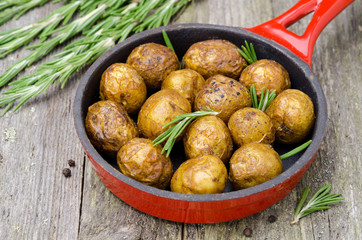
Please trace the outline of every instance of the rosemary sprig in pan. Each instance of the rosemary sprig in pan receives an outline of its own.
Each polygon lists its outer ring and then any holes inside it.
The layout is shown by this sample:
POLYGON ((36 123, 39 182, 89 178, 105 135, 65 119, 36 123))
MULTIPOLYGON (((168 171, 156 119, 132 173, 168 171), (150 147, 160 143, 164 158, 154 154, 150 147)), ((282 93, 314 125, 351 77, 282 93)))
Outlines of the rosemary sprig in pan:
POLYGON ((0 33, 0 58, 1 58, 14 51, 20 47, 27 44, 37 36, 44 38, 41 40, 45 40, 48 33, 52 31, 58 26, 62 20, 65 25, 68 21, 78 9, 82 2, 83 1, 74 1, 54 11, 47 17, 42 20, 32 24, 19 28, 6 31, 0 33))
POLYGON ((310 140, 308 141, 294 149, 280 156, 281 160, 283 160, 292 156, 296 154, 305 149, 311 144, 312 140, 310 140))
POLYGON ((248 43, 245 39, 245 46, 241 46, 241 49, 238 49, 239 52, 250 65, 258 60, 252 43, 248 44, 248 43))
POLYGON ((3 5, 2 9, 6 9, 0 11, 0 25, 1 25, 14 17, 15 17, 15 19, 19 18, 19 17, 29 10, 35 7, 40 6, 51 0, 32 0, 30 1, 1 1, 0 6, 3 5), (18 4, 12 4, 12 2, 21 2, 18 4))
POLYGON ((252 102, 252 106, 262 111, 265 111, 274 99, 276 96, 276 92, 274 89, 270 94, 270 91, 269 90, 265 91, 265 89, 263 86, 261 96, 259 102, 258 102, 256 90, 254 84, 250 87, 250 91, 252 102))
MULTIPOLYGON (((2 117, 9 110, 14 103, 19 102, 14 110, 15 111, 29 99, 38 95, 46 90, 51 84, 60 82, 63 87, 70 75, 85 65, 91 63, 95 60, 103 53, 111 47, 114 46, 116 41, 122 41, 132 33, 137 25, 139 23, 146 19, 148 14, 156 9, 160 8, 165 9, 162 0, 145 0, 140 3, 135 3, 127 4, 123 7, 116 10, 112 10, 115 16, 110 16, 95 26, 89 31, 86 32, 87 35, 67 46, 65 50, 53 56, 54 60, 42 64, 35 73, 23 77, 10 83, 11 87, 0 96, 0 107, 4 107, 2 117)), ((187 1, 177 1, 172 5, 168 5, 168 11, 163 11, 163 13, 176 9, 180 9, 180 5, 187 4, 187 1)), ((158 22, 158 18, 164 18, 164 15, 157 15, 157 18, 152 17, 158 22)))
POLYGON ((303 207, 303 205, 305 202, 309 193, 309 187, 306 188, 303 193, 300 201, 297 206, 293 221, 290 223, 295 224, 297 224, 302 217, 306 216, 311 213, 321 210, 325 210, 330 208, 329 204, 339 203, 338 202, 345 199, 340 195, 342 194, 330 194, 329 192, 331 188, 331 184, 325 184, 314 194, 307 204, 303 207))
POLYGON ((204 111, 197 111, 192 113, 188 113, 179 115, 170 122, 164 125, 163 128, 165 128, 173 124, 176 124, 170 128, 163 133, 161 134, 155 139, 153 141, 154 146, 166 141, 161 153, 167 152, 166 156, 168 157, 169 156, 178 136, 182 133, 187 126, 194 120, 201 117, 211 115, 216 115, 219 113, 209 109, 203 108, 201 109, 204 111))

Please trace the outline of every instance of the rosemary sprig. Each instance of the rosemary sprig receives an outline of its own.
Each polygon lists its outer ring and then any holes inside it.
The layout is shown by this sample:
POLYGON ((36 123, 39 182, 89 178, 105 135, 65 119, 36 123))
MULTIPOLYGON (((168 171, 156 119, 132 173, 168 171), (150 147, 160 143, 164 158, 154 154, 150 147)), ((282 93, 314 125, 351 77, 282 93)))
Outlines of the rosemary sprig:
POLYGON ((252 43, 248 44, 248 43, 245 39, 245 46, 242 45, 240 50, 239 48, 238 50, 239 52, 250 65, 258 60, 252 43))
POLYGON ((306 188, 303 193, 300 201, 297 206, 293 221, 290 223, 295 224, 297 224, 301 218, 311 213, 321 210, 329 209, 330 208, 329 204, 339 203, 338 202, 345 199, 340 195, 342 194, 329 194, 330 188, 331 190, 331 185, 329 184, 324 184, 312 197, 306 205, 302 208, 302 207, 306 200, 309 193, 309 187, 306 188))
POLYGON ((310 140, 305 143, 290 151, 280 156, 281 160, 283 160, 292 156, 296 154, 305 149, 311 144, 312 140, 310 140))
POLYGON ((4 0, 0 2, 0 10, 1 10, 14 6, 28 3, 31 0, 4 0))
POLYGON ((39 35, 43 42, 46 38, 48 33, 54 30, 58 26, 61 21, 63 21, 63 24, 66 24, 80 6, 83 1, 78 0, 61 7, 54 11, 47 17, 35 23, 19 28, 6 31, 0 33, 0 58, 1 58, 14 51, 20 47, 27 44, 38 35, 39 35))
POLYGON ((258 102, 256 90, 254 84, 253 84, 250 89, 250 91, 252 102, 252 106, 262 111, 265 111, 274 99, 276 96, 276 91, 274 90, 270 93, 268 89, 266 92, 264 87, 263 86, 260 100, 259 102, 258 102))
POLYGON ((166 128, 171 125, 176 124, 170 128, 153 140, 153 144, 154 146, 166 141, 161 153, 162 154, 167 151, 166 157, 167 155, 167 158, 170 154, 175 142, 177 138, 192 121, 198 118, 209 115, 216 115, 219 113, 212 110, 204 108, 201 109, 204 111, 198 111, 191 113, 180 114, 170 122, 164 125, 163 128, 166 128))
MULTIPOLYGON (((158 6, 164 2, 163 0, 145 0, 139 3, 132 2, 118 9, 112 9, 106 13, 113 13, 103 20, 89 30, 83 32, 87 35, 65 47, 64 51, 58 53, 53 56, 54 60, 41 64, 37 71, 10 83, 11 87, 0 96, 0 107, 4 107, 2 117, 10 109, 12 105, 19 101, 14 111, 31 98, 36 96, 45 91, 52 83, 61 83, 62 88, 71 74, 78 70, 85 65, 91 63, 107 50, 115 45, 115 41, 121 41, 128 37, 134 30, 138 23, 142 23, 142 20, 158 6)), ((160 14, 156 16, 163 19, 165 16, 160 14)), ((178 7, 179 1, 172 6, 178 7)))
POLYGON ((40 6, 51 0, 32 0, 30 1, 23 1, 23 3, 17 4, 12 4, 10 1, 10 4, 6 5, 3 2, 2 4, 9 7, 2 11, 0 13, 0 25, 6 22, 14 17, 17 19, 23 14, 29 10, 35 7, 40 6), (11 7, 10 6, 14 5, 15 6, 11 7))
POLYGON ((94 24, 109 6, 116 3, 117 0, 105 0, 104 3, 98 5, 97 9, 82 17, 75 20, 69 24, 57 30, 59 31, 56 36, 40 44, 32 47, 36 48, 31 54, 22 59, 6 70, 6 72, 0 76, 0 87, 4 86, 7 83, 21 71, 26 67, 30 66, 33 63, 47 54, 58 45, 62 43, 70 38, 76 34, 80 32, 94 24))

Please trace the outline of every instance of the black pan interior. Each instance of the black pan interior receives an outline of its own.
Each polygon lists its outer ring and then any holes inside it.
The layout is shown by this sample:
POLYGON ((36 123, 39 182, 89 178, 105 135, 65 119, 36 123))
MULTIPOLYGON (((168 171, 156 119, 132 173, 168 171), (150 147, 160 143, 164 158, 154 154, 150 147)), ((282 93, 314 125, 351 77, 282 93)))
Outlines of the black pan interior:
MULTIPOLYGON (((287 49, 272 41, 240 28, 203 24, 184 24, 182 25, 172 25, 143 32, 127 39, 110 50, 95 62, 88 70, 80 84, 77 93, 75 101, 75 122, 78 134, 83 144, 97 161, 108 171, 130 184, 145 191, 151 192, 161 196, 170 196, 177 199, 182 198, 181 194, 171 193, 167 191, 155 189, 141 184, 126 177, 119 172, 115 159, 103 157, 91 146, 89 141, 86 136, 84 128, 84 120, 89 106, 99 100, 99 84, 103 71, 112 64, 118 62, 125 62, 128 56, 133 49, 143 43, 152 42, 164 44, 164 42, 161 31, 165 29, 169 37, 180 60, 186 51, 193 43, 204 40, 211 39, 223 39, 228 40, 240 47, 246 39, 249 43, 253 43, 258 59, 272 59, 284 66, 288 72, 290 76, 292 84, 292 88, 298 89, 310 96, 313 101, 317 118, 314 130, 308 139, 313 139, 313 142, 308 149, 283 161, 284 172, 276 178, 252 188, 233 192, 231 198, 241 196, 234 193, 237 192, 244 192, 240 195, 246 195, 261 191, 278 184, 289 178, 305 165, 317 150, 324 134, 327 116, 324 96, 319 83, 307 64, 287 49)), ((182 143, 178 143, 171 154, 171 158, 176 168, 186 159, 183 152, 182 143)), ((280 155, 292 149, 297 146, 284 146, 276 144, 273 146, 280 155)), ((229 184, 225 191, 228 192, 232 190, 229 184)), ((198 197, 192 199, 198 199, 198 197)))

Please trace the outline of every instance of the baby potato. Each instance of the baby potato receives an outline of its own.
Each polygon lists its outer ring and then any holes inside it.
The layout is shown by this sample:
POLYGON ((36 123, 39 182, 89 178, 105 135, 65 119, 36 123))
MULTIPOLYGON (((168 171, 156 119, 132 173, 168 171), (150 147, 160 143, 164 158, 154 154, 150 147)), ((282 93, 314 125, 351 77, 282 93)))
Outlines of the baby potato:
POLYGON ((146 99, 147 91, 144 81, 134 68, 127 64, 121 63, 115 63, 108 67, 104 72, 101 79, 100 86, 100 98, 103 100, 112 100, 117 102, 121 104, 126 110, 128 114, 132 115, 137 113, 146 99))
POLYGON ((228 127, 230 131, 233 140, 236 146, 239 147, 245 144, 253 142, 257 142, 261 143, 270 144, 274 142, 275 136, 275 129, 271 120, 264 112, 255 108, 246 107, 235 112, 230 118, 228 123, 228 127))
POLYGON ((314 109, 313 103, 309 96, 299 90, 295 89, 289 89, 284 91, 275 98, 271 104, 266 110, 266 114, 270 117, 276 130, 276 141, 285 144, 293 144, 302 142, 307 136, 311 131, 314 125, 315 120, 314 109))
POLYGON ((172 125, 164 129, 163 126, 173 120, 178 115, 191 112, 191 106, 188 100, 175 90, 171 89, 164 89, 157 92, 149 97, 141 108, 138 117, 137 124, 142 135, 152 140, 153 140, 169 128, 173 126, 172 125))
POLYGON ((272 60, 264 59, 260 59, 262 60, 257 61, 246 67, 242 72, 240 76, 240 82, 245 85, 249 89, 254 84, 258 98, 259 98, 262 92, 262 88, 265 87, 265 89, 271 91, 276 90, 276 95, 280 94, 283 90, 291 88, 291 84, 288 73, 284 67, 278 63, 272 60))
POLYGON ((231 136, 229 131, 225 123, 221 119, 216 116, 204 116, 194 121, 188 128, 183 138, 185 153, 188 158, 196 158, 205 155, 213 155, 220 158, 224 163, 228 162, 233 150, 233 144, 231 136))
POLYGON ((222 193, 225 187, 227 179, 227 171, 225 166, 221 160, 218 157, 210 155, 207 155, 197 158, 190 159, 181 164, 174 174, 171 181, 171 191, 180 193, 191 194, 209 194, 222 193))
POLYGON ((154 146, 151 140, 142 138, 134 138, 129 141, 118 151, 117 158, 117 162, 120 169, 123 174, 140 182, 146 185, 152 186, 160 189, 164 189, 168 187, 173 173, 172 163, 170 159, 163 154, 161 154, 162 149, 160 145, 154 146))
POLYGON ((230 160, 230 168, 229 179, 236 190, 248 188, 260 184, 269 180, 279 175, 283 170, 282 162, 278 154, 270 145, 259 143, 250 143, 242 146, 234 153, 230 160))
POLYGON ((85 125, 88 136, 91 142, 97 150, 106 154, 111 157, 115 157, 119 149, 128 141, 133 138, 138 137, 139 133, 136 125, 132 119, 128 115, 124 108, 119 103, 108 100, 106 101, 100 101, 95 103, 88 108, 88 112, 85 121, 85 125))
POLYGON ((191 69, 181 69, 183 70, 178 70, 170 73, 163 82, 161 88, 162 89, 173 89, 177 91, 190 102, 191 106, 193 105, 196 94, 201 90, 205 83, 204 79, 200 74, 195 71, 191 69))
POLYGON ((245 60, 238 51, 238 48, 232 43, 226 40, 221 40, 217 39, 215 40, 208 40, 195 43, 189 48, 184 56, 183 60, 183 64, 185 68, 192 69, 198 72, 206 79, 217 74, 221 74, 231 78, 237 79, 239 77, 242 70, 246 65, 246 61, 245 60))
POLYGON ((231 78, 220 75, 216 75, 207 79, 206 83, 204 87, 196 96, 194 106, 194 110, 201 110, 202 107, 210 109, 220 113, 217 115, 226 123, 227 123, 231 115, 236 111, 242 108, 251 106, 251 98, 248 89, 239 82, 231 78))
POLYGON ((128 57, 126 63, 132 66, 141 75, 145 82, 148 89, 153 90, 160 90, 162 82, 172 71, 179 69, 179 61, 175 53, 169 48, 160 44, 154 43, 147 43, 139 46, 134 49, 128 57))

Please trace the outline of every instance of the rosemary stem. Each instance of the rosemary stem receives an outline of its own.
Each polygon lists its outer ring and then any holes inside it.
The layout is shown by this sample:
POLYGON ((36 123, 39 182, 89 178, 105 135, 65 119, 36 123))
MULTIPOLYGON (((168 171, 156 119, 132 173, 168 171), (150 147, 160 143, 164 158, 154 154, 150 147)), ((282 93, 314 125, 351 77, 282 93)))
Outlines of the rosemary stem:
POLYGON ((306 148, 311 144, 312 140, 310 140, 305 143, 294 149, 280 156, 281 160, 283 160, 294 155, 298 153, 306 148))

